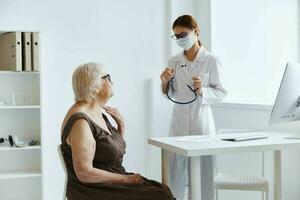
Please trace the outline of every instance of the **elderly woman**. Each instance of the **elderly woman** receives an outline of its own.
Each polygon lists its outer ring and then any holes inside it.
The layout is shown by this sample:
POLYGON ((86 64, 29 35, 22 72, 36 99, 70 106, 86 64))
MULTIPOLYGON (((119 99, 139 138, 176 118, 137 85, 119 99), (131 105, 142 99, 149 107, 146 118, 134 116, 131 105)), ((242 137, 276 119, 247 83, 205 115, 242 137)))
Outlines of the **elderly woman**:
POLYGON ((171 200, 173 197, 169 189, 165 186, 159 183, 145 178, 137 174, 127 173, 122 165, 123 156, 125 153, 124 128, 124 122, 122 117, 116 109, 105 106, 108 101, 113 94, 111 86, 112 84, 109 74, 106 73, 101 65, 96 63, 88 63, 79 66, 73 73, 73 88, 75 96, 75 102, 66 115, 62 125, 61 147, 66 166, 68 173, 67 196, 68 200, 155 200, 171 200), (112 125, 102 110, 109 114, 116 121, 117 129, 112 125))

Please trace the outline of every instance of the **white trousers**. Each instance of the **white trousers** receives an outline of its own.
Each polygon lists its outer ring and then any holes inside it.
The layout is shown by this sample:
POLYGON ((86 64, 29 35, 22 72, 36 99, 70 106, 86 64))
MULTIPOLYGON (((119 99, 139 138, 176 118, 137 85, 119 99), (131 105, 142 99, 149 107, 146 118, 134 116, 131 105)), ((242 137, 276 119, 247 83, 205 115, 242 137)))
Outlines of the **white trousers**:
MULTIPOLYGON (((189 171, 190 167, 189 160, 188 158, 177 154, 172 153, 170 156, 170 188, 173 194, 177 199, 182 200, 184 199, 184 195, 187 184, 190 185, 190 175, 189 171)), ((202 156, 200 160, 201 172, 201 177, 195 177, 201 179, 201 190, 201 200, 214 200, 214 156, 202 156)), ((191 195, 189 193, 189 200, 191 195)))

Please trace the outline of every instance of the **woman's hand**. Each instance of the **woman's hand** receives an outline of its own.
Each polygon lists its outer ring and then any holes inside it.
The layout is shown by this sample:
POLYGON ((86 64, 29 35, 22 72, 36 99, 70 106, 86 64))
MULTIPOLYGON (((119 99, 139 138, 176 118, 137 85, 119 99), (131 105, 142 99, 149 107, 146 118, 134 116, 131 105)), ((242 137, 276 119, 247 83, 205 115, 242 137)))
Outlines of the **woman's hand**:
POLYGON ((124 124, 124 120, 123 117, 116 108, 108 107, 110 106, 107 106, 103 107, 106 112, 110 115, 111 115, 114 120, 115 120, 118 125, 124 124))
POLYGON ((131 175, 125 175, 124 183, 129 184, 140 184, 144 183, 144 181, 141 175, 139 174, 133 174, 131 175))
POLYGON ((167 82, 171 79, 173 75, 174 69, 168 68, 166 68, 162 73, 160 77, 163 84, 164 82, 164 84, 169 83, 167 82))
POLYGON ((192 78, 193 82, 193 87, 196 91, 197 96, 198 95, 202 95, 202 82, 200 78, 195 76, 192 78))
POLYGON ((110 106, 106 106, 104 107, 103 107, 106 112, 107 113, 115 120, 118 126, 118 130, 121 135, 123 135, 124 131, 124 119, 123 117, 116 108, 108 107, 110 106))

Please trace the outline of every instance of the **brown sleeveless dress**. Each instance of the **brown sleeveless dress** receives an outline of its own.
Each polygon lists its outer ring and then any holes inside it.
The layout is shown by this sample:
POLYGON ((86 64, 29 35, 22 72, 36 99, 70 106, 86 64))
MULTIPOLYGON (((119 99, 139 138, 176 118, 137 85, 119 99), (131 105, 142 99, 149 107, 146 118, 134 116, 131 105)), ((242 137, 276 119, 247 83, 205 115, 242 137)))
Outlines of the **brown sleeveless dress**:
POLYGON ((104 118, 111 134, 104 130, 98 125, 86 114, 80 112, 71 116, 64 127, 61 139, 62 143, 61 148, 65 162, 68 176, 67 189, 67 196, 68 200, 174 200, 173 196, 168 187, 155 181, 144 178, 144 184, 119 184, 97 183, 83 183, 77 178, 75 173, 72 158, 72 151, 70 146, 66 143, 66 139, 75 121, 79 119, 85 119, 88 123, 93 134, 93 136, 96 142, 96 147, 95 156, 93 162, 93 167, 115 173, 124 174, 128 174, 122 165, 123 157, 125 153, 125 142, 122 137, 118 132, 116 128, 112 126, 112 125, 103 113, 104 118))

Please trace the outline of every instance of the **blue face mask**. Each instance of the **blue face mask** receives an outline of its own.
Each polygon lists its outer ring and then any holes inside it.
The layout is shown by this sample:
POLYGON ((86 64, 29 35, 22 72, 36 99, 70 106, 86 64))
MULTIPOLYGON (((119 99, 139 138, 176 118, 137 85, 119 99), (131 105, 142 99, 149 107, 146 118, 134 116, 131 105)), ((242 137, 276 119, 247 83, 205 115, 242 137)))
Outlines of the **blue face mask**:
POLYGON ((193 34, 193 32, 189 33, 185 38, 181 38, 176 40, 177 45, 178 45, 184 49, 184 50, 188 50, 189 49, 193 46, 197 39, 196 35, 193 34))

